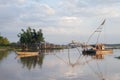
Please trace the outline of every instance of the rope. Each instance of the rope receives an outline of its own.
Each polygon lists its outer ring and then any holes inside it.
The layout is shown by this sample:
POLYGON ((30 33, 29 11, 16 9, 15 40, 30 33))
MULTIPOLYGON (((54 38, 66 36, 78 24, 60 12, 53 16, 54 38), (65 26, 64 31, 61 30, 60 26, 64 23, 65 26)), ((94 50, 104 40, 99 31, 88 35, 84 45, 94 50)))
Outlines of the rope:
POLYGON ((103 26, 106 20, 105 18, 104 20, 98 28, 92 33, 88 39, 87 43, 88 45, 88 43, 92 37, 96 32, 100 32, 99 33, 97 40, 97 43, 100 36, 100 34, 102 31, 103 26))

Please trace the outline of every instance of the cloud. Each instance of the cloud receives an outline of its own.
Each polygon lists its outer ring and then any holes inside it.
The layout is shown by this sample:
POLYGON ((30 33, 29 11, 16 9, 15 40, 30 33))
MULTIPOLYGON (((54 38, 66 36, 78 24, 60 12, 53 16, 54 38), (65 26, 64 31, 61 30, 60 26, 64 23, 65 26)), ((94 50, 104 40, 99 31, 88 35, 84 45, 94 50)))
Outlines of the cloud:
POLYGON ((27 3, 29 1, 27 0, 8 0, 10 1, 6 0, 0 0, 0 5, 9 6, 7 5, 12 5, 21 6, 27 3))
POLYGON ((46 4, 33 3, 31 7, 31 5, 26 7, 25 7, 24 12, 25 13, 21 15, 20 19, 25 22, 32 23, 36 23, 34 24, 39 23, 46 21, 50 18, 51 18, 51 15, 52 17, 55 13, 55 10, 46 4), (27 10, 29 11, 26 11, 27 10))
POLYGON ((63 25, 61 24, 66 25, 73 26, 74 25, 78 25, 83 21, 79 19, 79 18, 71 16, 64 16, 60 18, 60 24, 63 25))
POLYGON ((19 22, 23 22, 24 23, 28 22, 28 24, 32 22, 32 23, 36 24, 36 22, 41 22, 43 19, 43 21, 47 19, 44 18, 47 18, 55 14, 55 10, 46 4, 42 4, 34 2, 29 1, 29 2, 26 0, 12 0, 8 1, 4 0, 6 1, 0 1, 0 5, 1 3, 3 6, 0 6, 0 12, 1 10, 0 17, 0 23, 2 24, 11 23, 17 20, 19 20, 19 22), (19 3, 23 3, 22 7, 21 5, 20 7, 19 3), (7 4, 5 5, 2 4, 7 4))
POLYGON ((65 16, 61 18, 61 20, 69 23, 72 22, 76 21, 78 19, 75 17, 71 17, 65 16))
POLYGON ((4 24, 9 23, 15 20, 16 21, 19 17, 20 13, 21 15, 20 10, 21 12, 20 8, 12 6, 9 6, 5 7, 0 7, 0 24, 4 24))
POLYGON ((47 5, 43 5, 43 9, 45 9, 47 14, 50 15, 51 15, 55 14, 55 10, 47 5))
POLYGON ((72 15, 82 17, 99 17, 97 16, 106 17, 118 17, 118 16, 120 17, 119 13, 120 15, 119 7, 120 9, 119 3, 120 5, 119 1, 120 3, 120 1, 116 0, 115 1, 113 0, 109 0, 105 1, 97 0, 94 1, 90 0, 72 0, 68 1, 70 0, 66 0, 59 6, 62 6, 63 11, 64 9, 64 14, 72 15))
MULTIPOLYGON (((119 23, 120 13, 119 9, 120 7, 120 1, 118 0, 107 0, 103 1, 99 0, 92 1, 94 0, 59 0, 61 1, 54 0, 49 1, 45 0, 46 1, 32 0, 1 0, 0 3, 0 26, 1 30, 0 31, 3 35, 3 36, 7 37, 11 40, 13 40, 10 36, 10 33, 14 35, 18 34, 21 29, 21 28, 25 29, 29 26, 31 26, 33 28, 39 29, 39 28, 43 29, 44 32, 47 38, 48 37, 50 38, 47 40, 52 39, 48 36, 55 36, 57 41, 58 35, 62 38, 64 34, 65 39, 68 38, 70 39, 70 35, 77 36, 85 36, 90 34, 90 32, 94 30, 104 18, 107 18, 107 25, 105 26, 109 26, 109 33, 111 32, 119 34, 119 29, 117 29, 117 26, 120 25, 119 23), (114 32, 112 26, 116 26, 117 31, 116 29, 114 32), (112 21, 112 25, 111 23, 112 21)), ((15 37, 16 39, 13 39, 15 40, 18 38, 16 37, 15 37)))
POLYGON ((106 17, 120 17, 120 13, 119 9, 115 7, 109 7, 111 6, 107 7, 104 7, 96 9, 95 13, 96 11, 97 13, 96 14, 105 16, 106 17), (100 10, 101 8, 101 12, 100 10))

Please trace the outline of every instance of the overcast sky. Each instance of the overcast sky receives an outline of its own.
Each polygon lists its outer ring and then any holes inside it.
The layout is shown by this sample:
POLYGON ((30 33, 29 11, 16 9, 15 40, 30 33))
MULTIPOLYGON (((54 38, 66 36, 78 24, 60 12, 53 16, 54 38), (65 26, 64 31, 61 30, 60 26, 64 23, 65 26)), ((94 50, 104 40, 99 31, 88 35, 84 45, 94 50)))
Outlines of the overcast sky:
POLYGON ((45 39, 47 42, 56 43, 61 43, 63 44, 68 43, 73 40, 83 42, 87 41, 88 38, 93 31, 101 24, 104 19, 106 19, 106 23, 104 25, 105 39, 107 43, 120 43, 120 0, 0 0, 0 31, 1 35, 6 37, 12 42, 16 42, 20 39, 17 36, 17 34, 21 32, 21 29, 25 29, 29 26, 31 26, 31 28, 35 28, 37 30, 42 29, 44 34, 45 39))

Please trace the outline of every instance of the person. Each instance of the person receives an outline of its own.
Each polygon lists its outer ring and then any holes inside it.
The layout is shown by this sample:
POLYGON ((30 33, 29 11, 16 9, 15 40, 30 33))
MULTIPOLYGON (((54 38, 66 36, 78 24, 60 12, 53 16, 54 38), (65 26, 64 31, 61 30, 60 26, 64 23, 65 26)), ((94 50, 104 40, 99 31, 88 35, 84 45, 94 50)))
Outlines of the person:
POLYGON ((102 45, 100 44, 96 44, 96 50, 102 50, 102 45))
POLYGON ((98 50, 99 49, 99 45, 97 43, 96 45, 96 50, 98 50))
POLYGON ((106 49, 105 48, 105 47, 102 43, 102 50, 106 49))
POLYGON ((105 48, 105 47, 102 43, 100 44, 96 44, 96 49, 99 50, 104 50, 105 48))

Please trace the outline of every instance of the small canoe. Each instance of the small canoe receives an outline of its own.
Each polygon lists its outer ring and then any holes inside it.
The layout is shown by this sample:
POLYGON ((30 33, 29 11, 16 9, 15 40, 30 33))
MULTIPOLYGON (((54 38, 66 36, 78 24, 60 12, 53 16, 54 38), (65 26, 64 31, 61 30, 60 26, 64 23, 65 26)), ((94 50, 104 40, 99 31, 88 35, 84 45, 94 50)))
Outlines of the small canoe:
POLYGON ((40 53, 36 52, 16 52, 16 54, 21 55, 38 55, 40 53))
POLYGON ((16 58, 20 58, 29 57, 37 56, 39 55, 35 55, 31 54, 33 55, 17 55, 16 58))

